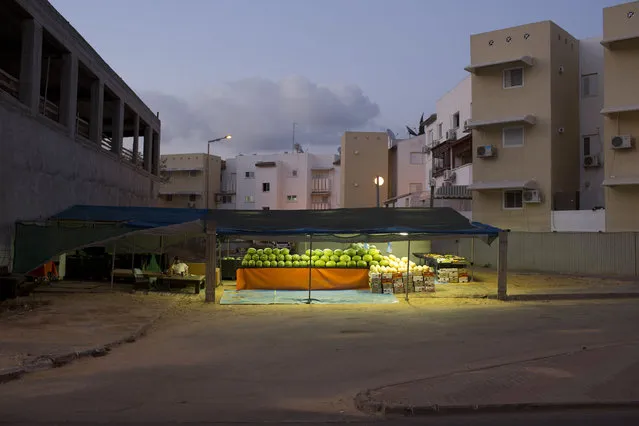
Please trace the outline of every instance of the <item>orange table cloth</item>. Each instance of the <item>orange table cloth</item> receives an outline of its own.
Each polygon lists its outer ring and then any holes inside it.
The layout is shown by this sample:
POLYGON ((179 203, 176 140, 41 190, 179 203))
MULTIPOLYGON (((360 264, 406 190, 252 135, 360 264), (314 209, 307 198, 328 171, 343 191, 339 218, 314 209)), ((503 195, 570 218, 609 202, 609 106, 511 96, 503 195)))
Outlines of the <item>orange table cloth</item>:
MULTIPOLYGON (((309 268, 239 268, 237 272, 236 290, 307 290, 309 286, 309 268)), ((311 268, 311 290, 342 290, 369 289, 368 269, 332 268, 311 268)))

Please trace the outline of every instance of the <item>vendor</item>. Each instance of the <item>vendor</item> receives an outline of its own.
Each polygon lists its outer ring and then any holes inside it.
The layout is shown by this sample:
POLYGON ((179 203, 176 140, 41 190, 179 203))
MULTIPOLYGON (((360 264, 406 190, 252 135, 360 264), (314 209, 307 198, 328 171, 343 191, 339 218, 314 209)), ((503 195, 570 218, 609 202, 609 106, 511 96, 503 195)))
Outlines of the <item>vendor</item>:
POLYGON ((187 264, 183 262, 176 256, 174 259, 169 271, 170 275, 177 275, 184 276, 188 275, 188 271, 189 269, 187 264))

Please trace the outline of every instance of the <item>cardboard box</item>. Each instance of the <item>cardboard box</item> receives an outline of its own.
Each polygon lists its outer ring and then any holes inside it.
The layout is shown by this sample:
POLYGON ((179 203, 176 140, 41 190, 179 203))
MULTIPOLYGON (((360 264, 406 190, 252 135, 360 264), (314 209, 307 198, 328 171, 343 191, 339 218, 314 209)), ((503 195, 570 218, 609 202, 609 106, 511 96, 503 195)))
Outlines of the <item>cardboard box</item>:
POLYGON ((383 283, 382 286, 382 292, 385 294, 393 294, 394 292, 394 286, 391 284, 383 283))
POLYGON ((371 284, 370 290, 371 288, 371 293, 380 294, 383 292, 383 288, 381 282, 379 283, 371 284))
POLYGON ((404 283, 400 281, 395 281, 394 284, 394 292, 397 293, 403 293, 405 292, 404 287, 404 283))

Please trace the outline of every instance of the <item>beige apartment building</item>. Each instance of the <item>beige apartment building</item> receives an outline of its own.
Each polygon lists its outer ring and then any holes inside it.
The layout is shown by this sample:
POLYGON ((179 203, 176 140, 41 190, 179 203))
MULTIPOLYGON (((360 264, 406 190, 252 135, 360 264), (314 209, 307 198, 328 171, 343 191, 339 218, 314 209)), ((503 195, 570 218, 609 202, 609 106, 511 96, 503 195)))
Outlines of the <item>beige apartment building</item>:
POLYGON ((474 220, 517 231, 551 231, 552 210, 578 210, 580 163, 579 94, 579 41, 551 21, 545 21, 471 36, 471 64, 465 69, 471 73, 472 97, 472 112, 468 127, 472 129, 473 157, 472 211, 474 220))
POLYGON ((206 208, 207 176, 209 181, 208 188, 208 208, 214 209, 216 205, 216 194, 220 193, 220 185, 221 173, 224 163, 220 157, 211 155, 194 153, 195 154, 184 154, 162 155, 160 163, 160 172, 163 178, 163 182, 159 192, 160 199, 158 207, 187 208, 197 208, 202 209, 206 208))
POLYGON ((389 177, 389 140, 387 132, 345 132, 341 140, 340 166, 341 170, 341 200, 340 204, 342 208, 352 208, 375 207, 377 202, 377 188, 375 182, 376 176, 381 176, 384 182, 379 189, 379 201, 381 206, 388 197, 390 192, 389 177))
POLYGON ((605 8, 603 12, 603 39, 601 43, 604 47, 604 107, 602 111, 604 118, 604 140, 605 154, 604 167, 605 177, 606 231, 636 231, 639 227, 639 155, 636 145, 636 139, 639 135, 639 0, 621 5, 605 8))

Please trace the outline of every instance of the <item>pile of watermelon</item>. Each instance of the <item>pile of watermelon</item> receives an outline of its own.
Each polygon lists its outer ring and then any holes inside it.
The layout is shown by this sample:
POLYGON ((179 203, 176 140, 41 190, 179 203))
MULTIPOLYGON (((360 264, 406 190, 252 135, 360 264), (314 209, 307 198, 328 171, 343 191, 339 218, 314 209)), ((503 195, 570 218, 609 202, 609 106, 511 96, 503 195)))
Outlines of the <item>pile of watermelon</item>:
POLYGON ((258 249, 250 248, 242 261, 242 267, 249 268, 268 268, 299 267, 303 268, 311 266, 317 268, 369 268, 372 266, 383 266, 388 261, 375 246, 365 248, 363 244, 353 244, 347 249, 338 249, 308 250, 302 255, 295 254, 291 255, 289 249, 258 249))

